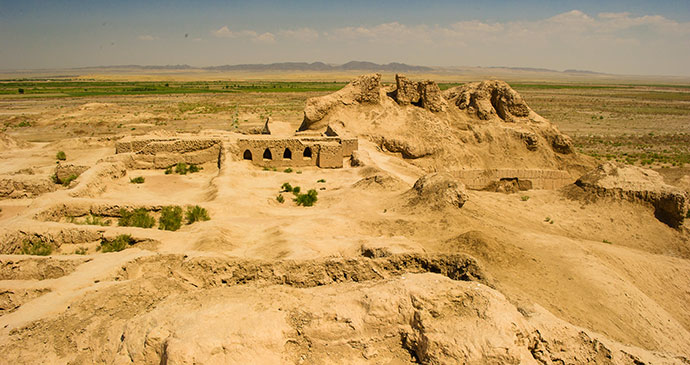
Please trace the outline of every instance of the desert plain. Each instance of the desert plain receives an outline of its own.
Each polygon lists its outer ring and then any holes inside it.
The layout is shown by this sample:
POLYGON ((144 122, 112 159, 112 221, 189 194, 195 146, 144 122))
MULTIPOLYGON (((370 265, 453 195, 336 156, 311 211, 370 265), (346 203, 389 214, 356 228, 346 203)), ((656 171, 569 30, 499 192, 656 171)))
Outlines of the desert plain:
POLYGON ((485 74, 364 74, 192 74, 99 71, 89 75, 36 75, 0 83, 0 363, 156 363, 165 364, 222 363, 386 364, 515 363, 690 364, 690 224, 687 218, 690 187, 690 81, 613 78, 592 75, 561 77, 490 70, 485 74), (343 158, 343 168, 283 165, 271 168, 243 159, 236 140, 256 136, 267 126, 317 134, 334 128, 358 139, 357 153, 343 158), (318 193, 312 206, 299 205, 293 187, 318 193), (182 224, 167 230, 164 216, 178 206, 182 211, 182 224), (145 228, 124 220, 137 209, 152 222, 145 228), (177 149, 177 141, 213 141, 193 150, 177 149), (142 140, 145 147, 122 153, 117 146, 142 140), (202 208, 207 216, 188 219, 194 207, 202 208))

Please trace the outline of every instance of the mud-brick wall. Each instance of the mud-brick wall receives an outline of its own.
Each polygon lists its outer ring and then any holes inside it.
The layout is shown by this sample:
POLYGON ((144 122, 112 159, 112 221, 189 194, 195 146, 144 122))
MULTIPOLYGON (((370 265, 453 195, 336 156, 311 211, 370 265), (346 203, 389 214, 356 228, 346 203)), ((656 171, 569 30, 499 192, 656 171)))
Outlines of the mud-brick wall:
POLYGON ((343 138, 341 143, 343 152, 343 157, 349 157, 351 156, 353 152, 358 150, 358 139, 356 138, 343 138))
POLYGON ((237 142, 238 146, 239 160, 245 159, 245 151, 251 152, 251 160, 256 166, 271 167, 292 167, 313 166, 317 164, 320 148, 319 144, 313 143, 304 143, 297 139, 242 139, 237 142), (304 157, 304 152, 308 147, 311 151, 311 157, 304 157), (271 159, 265 159, 264 155, 266 150, 270 151, 271 159), (284 158, 286 149, 290 151, 291 158, 284 158))
POLYGON ((149 143, 154 142, 174 141, 174 139, 166 138, 168 139, 127 139, 120 141, 116 142, 115 148, 116 148, 115 154, 134 152, 139 151, 146 147, 149 143))
POLYGON ((527 169, 475 169, 473 170, 462 170, 454 171, 453 175, 470 189, 483 189, 492 182, 507 178, 516 178, 523 181, 527 180, 531 182, 534 189, 545 189, 549 190, 556 189, 574 182, 574 180, 567 171, 557 170, 527 169))
POLYGON ((321 144, 320 147, 320 152, 319 152, 317 165, 322 168, 343 168, 343 158, 342 145, 338 143, 328 143, 326 144, 321 144))

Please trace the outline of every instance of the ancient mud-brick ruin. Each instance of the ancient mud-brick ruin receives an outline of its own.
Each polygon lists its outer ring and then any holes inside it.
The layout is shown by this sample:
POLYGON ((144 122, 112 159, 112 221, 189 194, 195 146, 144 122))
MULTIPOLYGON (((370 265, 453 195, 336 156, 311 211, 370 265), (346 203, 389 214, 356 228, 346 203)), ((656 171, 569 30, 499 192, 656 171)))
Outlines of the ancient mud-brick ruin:
POLYGON ((344 131, 329 126, 323 134, 310 131, 293 133, 286 123, 267 122, 260 134, 247 134, 238 138, 232 133, 203 136, 147 137, 134 137, 126 138, 116 143, 116 154, 120 154, 128 166, 134 168, 165 168, 180 162, 199 164, 210 162, 217 162, 219 167, 222 158, 226 155, 235 160, 247 160, 258 166, 265 167, 293 167, 316 166, 323 168, 342 168, 344 159, 350 158, 358 148, 358 139, 346 136, 344 131))
POLYGON ((343 158, 349 158, 358 148, 357 138, 347 137, 344 131, 329 126, 324 133, 308 132, 291 133, 289 125, 282 123, 275 123, 267 121, 260 135, 252 135, 244 138, 240 138, 237 142, 241 159, 251 161, 256 165, 264 167, 290 167, 317 166, 323 168, 343 168, 343 158))

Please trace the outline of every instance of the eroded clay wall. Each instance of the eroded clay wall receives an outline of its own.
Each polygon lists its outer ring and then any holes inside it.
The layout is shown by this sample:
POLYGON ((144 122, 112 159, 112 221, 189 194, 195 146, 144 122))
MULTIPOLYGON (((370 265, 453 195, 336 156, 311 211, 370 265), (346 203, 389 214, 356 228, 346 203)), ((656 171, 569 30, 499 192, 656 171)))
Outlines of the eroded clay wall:
POLYGON ((341 140, 343 155, 342 157, 349 157, 351 156, 353 152, 358 150, 358 139, 356 138, 345 138, 341 140))
POLYGON ((144 138, 140 139, 128 139, 116 143, 116 154, 121 154, 130 153, 131 157, 123 159, 129 168, 157 169, 164 168, 183 162, 190 164, 218 163, 222 156, 223 147, 221 139, 205 138, 144 138))
POLYGON ((322 168, 343 168, 343 146, 339 143, 325 143, 320 145, 320 152, 318 156, 318 166, 322 168))
POLYGON ((462 170, 454 171, 453 175, 470 189, 482 189, 491 183, 506 178, 516 178, 519 180, 529 180, 532 184, 532 188, 537 189, 557 189, 561 187, 574 182, 574 180, 567 171, 557 170, 525 169, 488 169, 486 170, 462 170))
POLYGON ((320 147, 317 143, 303 142, 298 139, 291 138, 289 139, 242 139, 237 142, 239 149, 239 159, 248 159, 244 156, 247 150, 251 155, 251 161, 258 166, 271 167, 291 167, 312 166, 316 165, 320 149, 320 147), (311 151, 311 157, 305 157, 304 152, 308 147, 311 151), (270 153, 270 159, 263 157, 267 149, 270 153), (287 149, 291 158, 284 158, 287 149))

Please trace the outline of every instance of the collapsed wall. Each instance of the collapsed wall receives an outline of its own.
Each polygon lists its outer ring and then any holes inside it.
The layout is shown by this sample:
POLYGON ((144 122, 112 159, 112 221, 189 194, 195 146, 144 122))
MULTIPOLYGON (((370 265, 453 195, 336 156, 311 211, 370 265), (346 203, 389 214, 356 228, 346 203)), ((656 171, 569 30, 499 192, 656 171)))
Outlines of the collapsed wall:
POLYGON ((396 84, 388 86, 381 84, 381 74, 370 74, 359 77, 334 94, 307 99, 300 131, 322 132, 330 125, 341 125, 351 133, 374 142, 383 151, 399 154, 401 158, 429 172, 449 172, 471 188, 480 189, 502 178, 528 179, 534 188, 556 188, 572 182, 583 173, 594 166, 592 158, 575 153, 571 139, 560 133, 555 126, 532 110, 520 95, 505 82, 494 80, 466 84, 441 92, 437 84, 429 80, 418 82, 408 80, 404 75, 396 75, 396 84))
POLYGON ((652 205, 655 216, 662 222, 676 229, 682 225, 688 210, 689 197, 682 189, 666 184, 658 173, 652 170, 622 164, 615 162, 607 162, 590 171, 578 179, 572 188, 565 191, 572 197, 594 198, 598 197, 615 199, 652 205))
POLYGON ((166 168, 181 162, 189 164, 220 163, 223 155, 223 144, 220 139, 211 137, 161 137, 150 136, 135 138, 126 138, 116 143, 116 154, 123 155, 122 160, 128 168, 139 169, 159 169, 166 168))

